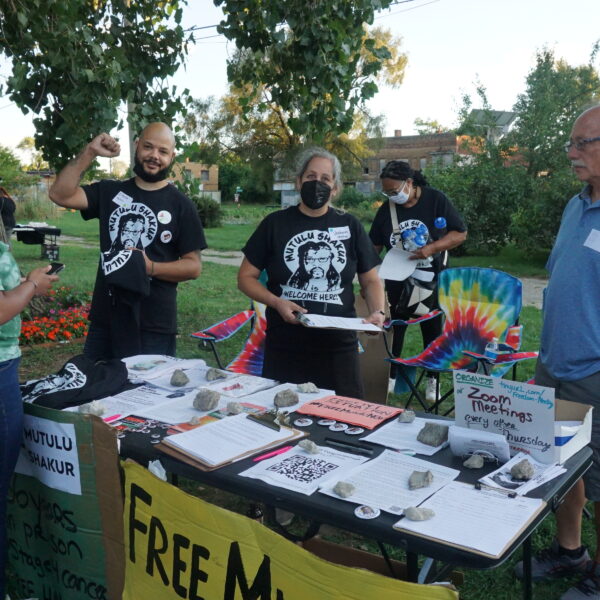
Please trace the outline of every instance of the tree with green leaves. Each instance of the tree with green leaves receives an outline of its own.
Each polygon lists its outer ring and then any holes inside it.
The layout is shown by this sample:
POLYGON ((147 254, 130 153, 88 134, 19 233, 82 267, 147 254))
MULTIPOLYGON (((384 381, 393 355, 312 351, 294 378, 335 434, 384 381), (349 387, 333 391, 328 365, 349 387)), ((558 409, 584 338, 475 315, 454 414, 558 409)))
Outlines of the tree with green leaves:
POLYGON ((431 171, 429 178, 432 184, 446 192, 462 212, 469 229, 469 238, 463 249, 494 252, 509 242, 527 251, 551 248, 560 223, 562 212, 568 200, 581 186, 572 173, 563 149, 575 118, 600 92, 600 79, 593 63, 597 54, 595 47, 587 65, 572 66, 561 59, 556 59, 552 51, 545 49, 537 53, 536 63, 527 76, 525 92, 520 94, 514 107, 517 117, 513 130, 497 143, 488 132, 495 122, 484 86, 477 81, 476 92, 481 108, 476 119, 472 117, 473 100, 466 93, 459 114, 462 121, 457 133, 465 136, 469 159, 459 158, 450 169, 431 171))
POLYGON ((30 158, 30 163, 24 167, 28 170, 39 170, 48 168, 48 163, 43 158, 42 152, 38 151, 35 146, 35 140, 29 136, 22 139, 17 146, 17 149, 22 150, 28 153, 30 158))
MULTIPOLYGON (((254 89, 247 84, 241 89, 231 85, 229 93, 218 101, 213 98, 192 100, 183 125, 188 142, 181 157, 207 163, 218 163, 220 167, 220 186, 225 198, 230 198, 229 185, 234 183, 236 172, 238 180, 245 181, 244 190, 247 197, 272 201, 273 172, 277 167, 285 171, 292 164, 297 153, 302 146, 316 142, 337 154, 342 162, 345 176, 350 178, 358 176, 362 169, 362 159, 373 153, 373 139, 382 137, 384 117, 371 115, 364 105, 357 106, 352 118, 351 127, 348 131, 328 130, 312 138, 313 130, 303 134, 294 130, 295 113, 293 108, 285 108, 275 102, 273 90, 263 83, 257 82, 254 89), (250 172, 252 181, 248 181, 250 172)), ((402 82, 407 61, 406 55, 401 52, 401 38, 394 37, 388 29, 378 28, 362 29, 361 61, 369 61, 371 42, 378 48, 387 46, 391 48, 390 57, 384 60, 376 80, 396 87, 402 82)), ((231 64, 245 61, 244 52, 239 50, 231 59, 231 64)))
POLYGON ((0 185, 8 189, 12 188, 13 186, 27 183, 29 178, 22 170, 22 166, 20 161, 10 149, 0 145, 0 185))
POLYGON ((438 121, 433 119, 426 119, 416 118, 414 121, 415 128, 419 135, 424 135, 444 133, 451 132, 451 129, 443 125, 438 121))
POLYGON ((563 147, 568 138, 572 124, 584 106, 592 102, 600 93, 600 79, 597 71, 593 64, 597 53, 593 51, 588 64, 572 66, 562 59, 557 59, 552 50, 544 49, 537 53, 535 65, 527 75, 525 91, 519 95, 513 110, 517 113, 517 119, 508 141, 517 146, 531 176, 565 168, 566 164, 563 147))
POLYGON ((174 74, 182 62, 190 39, 180 25, 184 0, 92 0, 71 2, 60 0, 0 0, 0 19, 2 31, 0 50, 12 60, 13 69, 5 87, 9 97, 25 113, 34 113, 35 144, 52 167, 59 169, 95 135, 124 125, 118 114, 119 103, 126 102, 135 109, 129 116, 135 129, 153 120, 171 122, 184 105, 174 90, 164 85, 165 78, 174 74))
POLYGON ((572 66, 562 59, 557 59, 552 50, 544 49, 537 54, 535 65, 527 75, 525 92, 520 94, 514 107, 517 114, 515 127, 505 142, 516 150, 520 162, 526 166, 528 189, 512 218, 511 235, 517 245, 526 250, 537 248, 550 248, 554 241, 565 205, 581 186, 572 173, 564 148, 574 121, 584 108, 598 98, 600 93, 600 79, 595 64, 597 45, 592 52, 588 64, 572 66))
MULTIPOLYGON (((240 104, 245 111, 250 111, 255 101, 262 104, 264 89, 268 90, 268 102, 281 108, 287 116, 287 125, 293 134, 318 141, 328 135, 348 132, 352 127, 356 110, 377 92, 377 79, 386 60, 394 60, 394 46, 385 42, 378 43, 375 35, 364 28, 372 23, 375 12, 388 7, 393 0, 356 0, 352 2, 332 0, 215 0, 215 4, 222 7, 225 17, 217 29, 228 39, 234 41, 241 53, 228 62, 228 78, 235 88, 241 91, 240 104)), ((402 71, 407 58, 403 55, 395 55, 402 71)))

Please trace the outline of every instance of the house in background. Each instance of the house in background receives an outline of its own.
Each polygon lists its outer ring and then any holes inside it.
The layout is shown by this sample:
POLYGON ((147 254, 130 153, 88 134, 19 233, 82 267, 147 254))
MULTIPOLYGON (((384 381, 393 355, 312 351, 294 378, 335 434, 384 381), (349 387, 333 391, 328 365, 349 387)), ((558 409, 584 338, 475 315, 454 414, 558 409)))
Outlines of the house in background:
MULTIPOLYGON (((363 160, 363 176, 355 185, 358 190, 366 194, 381 190, 379 175, 385 164, 392 160, 401 160, 409 163, 412 168, 420 170, 436 165, 441 168, 451 165, 456 155, 467 157, 477 150, 470 144, 468 136, 460 135, 452 132, 403 136, 400 130, 396 130, 394 135, 373 142, 378 144, 373 155, 363 160)), ((517 117, 515 112, 473 109, 467 118, 470 128, 476 130, 481 129, 481 135, 496 145, 511 129, 517 117)))
POLYGON ((494 110, 472 109, 468 116, 467 121, 472 129, 481 130, 481 135, 494 144, 496 144, 505 136, 509 133, 516 120, 517 113, 509 111, 498 111, 494 110))
POLYGON ((208 165, 187 160, 184 162, 177 162, 173 164, 171 172, 171 180, 176 181, 183 182, 186 176, 199 181, 202 195, 209 196, 214 200, 219 203, 221 202, 221 193, 218 187, 219 168, 218 165, 208 165))
POLYGON ((385 164, 393 159, 408 162, 413 169, 423 169, 434 164, 442 166, 447 166, 451 164, 456 154, 460 153, 461 137, 453 133, 443 133, 403 136, 400 130, 395 130, 394 136, 381 138, 372 156, 364 159, 363 164, 363 174, 361 180, 356 182, 356 188, 363 193, 368 194, 380 190, 381 186, 379 176, 385 164))

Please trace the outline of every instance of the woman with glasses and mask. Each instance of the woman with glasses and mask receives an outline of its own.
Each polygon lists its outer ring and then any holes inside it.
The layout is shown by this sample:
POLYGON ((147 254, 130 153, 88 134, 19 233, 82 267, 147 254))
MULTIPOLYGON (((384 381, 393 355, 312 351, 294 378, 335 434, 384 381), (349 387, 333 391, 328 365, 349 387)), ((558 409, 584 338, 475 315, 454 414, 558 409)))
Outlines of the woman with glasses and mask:
POLYGON ((284 382, 295 383, 312 382, 321 388, 332 389, 339 395, 362 398, 363 390, 359 369, 356 332, 344 330, 307 328, 298 323, 296 313, 309 313, 340 317, 355 317, 353 279, 357 276, 370 313, 366 321, 381 327, 384 319, 384 291, 376 269, 379 259, 363 227, 356 218, 331 206, 331 201, 342 189, 340 162, 334 155, 322 149, 310 149, 300 157, 296 183, 301 199, 299 205, 272 213, 265 218, 243 248, 245 256, 238 275, 238 288, 252 299, 267 305, 267 326, 263 375, 284 382), (258 279, 264 269, 269 277, 265 288, 258 279))
MULTIPOLYGON (((440 271, 447 267, 447 251, 460 245, 465 241, 467 233, 465 224, 448 198, 440 191, 430 187, 420 171, 412 169, 407 162, 394 160, 387 163, 380 174, 382 191, 388 201, 383 204, 376 213, 369 235, 378 253, 384 248, 398 247, 411 253, 411 258, 417 262, 415 273, 404 281, 385 280, 385 284, 392 319, 407 319, 423 315, 437 307, 437 278, 440 271)), ((442 324, 440 317, 421 322, 421 330, 424 348, 441 334, 442 324)), ((392 350, 395 357, 401 355, 406 326, 395 326, 392 350)), ((438 399, 437 379, 431 374, 427 377, 426 390, 426 399, 431 402, 438 399)))

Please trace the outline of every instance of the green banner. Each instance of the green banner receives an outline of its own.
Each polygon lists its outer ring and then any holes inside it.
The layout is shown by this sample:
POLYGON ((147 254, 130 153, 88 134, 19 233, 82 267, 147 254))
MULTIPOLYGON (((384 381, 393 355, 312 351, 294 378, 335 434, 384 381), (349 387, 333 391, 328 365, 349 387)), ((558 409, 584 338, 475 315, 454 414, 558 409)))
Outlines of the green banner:
POLYGON ((118 593, 108 593, 110 576, 119 580, 118 561, 114 561, 114 549, 111 545, 120 535, 118 525, 115 532, 115 523, 121 519, 122 498, 118 475, 118 460, 114 435, 98 418, 76 413, 64 412, 26 404, 23 445, 9 494, 8 517, 8 566, 11 598, 37 598, 41 600, 106 600, 119 597, 118 593))

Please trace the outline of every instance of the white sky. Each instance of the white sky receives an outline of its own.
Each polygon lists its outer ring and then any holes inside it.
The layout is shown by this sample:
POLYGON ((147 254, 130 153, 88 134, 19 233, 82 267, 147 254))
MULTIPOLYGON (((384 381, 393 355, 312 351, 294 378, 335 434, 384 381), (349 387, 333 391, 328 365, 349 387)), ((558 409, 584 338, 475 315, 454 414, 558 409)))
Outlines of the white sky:
MULTIPOLYGON (((600 0, 465 0, 417 0, 409 3, 395 5, 377 16, 374 24, 386 27, 403 38, 402 49, 409 57, 404 83, 398 90, 382 89, 368 105, 375 114, 383 113, 387 119, 387 135, 393 135, 394 129, 401 129, 404 134, 414 133, 414 118, 435 119, 448 126, 456 125, 456 114, 463 90, 475 97, 473 81, 478 78, 488 91, 488 99, 495 110, 510 110, 518 94, 524 90, 525 78, 534 63, 536 51, 546 46, 554 49, 556 58, 564 58, 572 65, 587 63, 593 44, 600 36, 600 0)), ((186 66, 175 78, 174 83, 181 87, 188 87, 195 97, 219 96, 227 92, 226 57, 234 49, 222 36, 216 37, 216 29, 199 30, 197 37, 207 37, 191 47, 186 66)), ((0 96, 0 144, 14 148, 23 137, 33 135, 31 116, 25 116, 5 97, 0 96)), ((189 0, 189 6, 184 9, 185 26, 206 26, 218 23, 222 12, 209 0, 189 0)), ((5 78, 11 71, 6 59, 0 59, 0 78, 5 78)))

